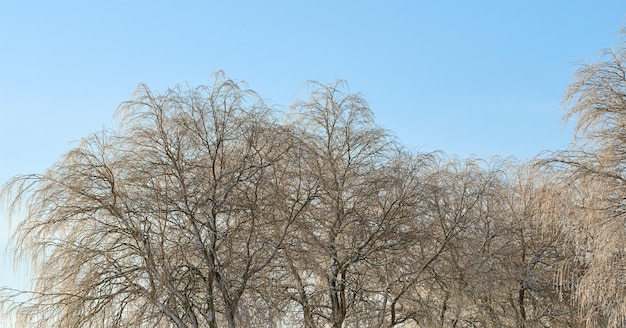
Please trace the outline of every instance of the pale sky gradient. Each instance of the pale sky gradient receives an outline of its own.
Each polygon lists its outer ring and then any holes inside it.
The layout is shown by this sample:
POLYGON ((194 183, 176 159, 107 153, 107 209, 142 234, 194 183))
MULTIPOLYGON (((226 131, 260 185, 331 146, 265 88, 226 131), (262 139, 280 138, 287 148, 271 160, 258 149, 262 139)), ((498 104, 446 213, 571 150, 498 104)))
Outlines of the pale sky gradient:
MULTIPOLYGON (((381 125, 395 132, 406 146, 424 151, 441 150, 464 157, 514 156, 525 160, 544 150, 565 149, 571 138, 570 129, 562 127, 560 102, 579 60, 596 60, 601 50, 619 41, 618 31, 626 24, 626 1, 271 1, 30 1, 6 0, 0 2, 0 184, 17 174, 41 172, 72 146, 71 142, 111 124, 111 116, 120 102, 128 99, 140 81, 159 91, 185 81, 193 86, 207 82, 211 73, 222 68, 231 78, 247 81, 250 87, 279 105, 290 105, 305 80, 328 82, 345 78, 353 91, 364 94, 381 125)), ((0 266, 0 285, 20 286, 21 279, 12 274, 9 259, 0 266)), ((0 207, 0 245, 4 248, 8 236, 4 207, 0 207)))

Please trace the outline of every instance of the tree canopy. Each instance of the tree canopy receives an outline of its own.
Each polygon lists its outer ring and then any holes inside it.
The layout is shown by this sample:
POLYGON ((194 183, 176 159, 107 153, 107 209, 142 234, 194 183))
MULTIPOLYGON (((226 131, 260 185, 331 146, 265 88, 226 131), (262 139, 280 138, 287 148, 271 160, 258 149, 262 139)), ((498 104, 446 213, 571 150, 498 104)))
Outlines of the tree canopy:
POLYGON ((620 45, 606 51, 596 63, 581 65, 565 97, 566 119, 576 120, 578 133, 570 149, 557 151, 526 163, 510 159, 461 159, 441 153, 423 153, 405 148, 393 134, 377 124, 364 97, 350 91, 345 81, 306 83, 307 97, 296 101, 287 111, 278 111, 245 85, 218 71, 206 86, 178 86, 158 93, 141 84, 132 98, 118 107, 115 126, 86 137, 44 173, 13 177, 1 190, 0 199, 17 225, 11 240, 16 262, 26 263, 33 272, 30 290, 0 289, 1 312, 22 327, 292 327, 626 327, 626 260, 624 215, 626 151, 626 49, 620 45))

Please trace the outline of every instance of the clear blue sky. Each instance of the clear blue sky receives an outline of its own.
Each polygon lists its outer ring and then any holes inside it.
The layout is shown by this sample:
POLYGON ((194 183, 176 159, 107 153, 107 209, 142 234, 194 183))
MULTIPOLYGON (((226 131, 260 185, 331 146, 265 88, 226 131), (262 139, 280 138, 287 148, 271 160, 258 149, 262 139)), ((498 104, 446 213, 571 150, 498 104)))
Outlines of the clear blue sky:
MULTIPOLYGON (((541 151, 565 148, 572 137, 562 124, 560 102, 579 60, 594 60, 602 49, 618 41, 618 30, 626 24, 626 1, 249 1, 28 1, 6 0, 0 2, 0 183, 16 174, 42 171, 69 149, 71 142, 111 124, 111 116, 119 103, 128 99, 140 81, 159 91, 185 81, 194 86, 208 81, 210 73, 222 69, 232 78, 247 81, 250 87, 279 105, 290 105, 304 80, 330 82, 338 78, 347 80, 353 92, 361 92, 368 100, 380 124, 396 133, 405 145, 425 151, 441 150, 464 157, 474 154, 484 159, 494 155, 529 158, 541 151)), ((16 284, 7 261, 0 269, 0 284, 16 284)), ((0 208, 0 244, 6 243, 5 208, 0 208)))

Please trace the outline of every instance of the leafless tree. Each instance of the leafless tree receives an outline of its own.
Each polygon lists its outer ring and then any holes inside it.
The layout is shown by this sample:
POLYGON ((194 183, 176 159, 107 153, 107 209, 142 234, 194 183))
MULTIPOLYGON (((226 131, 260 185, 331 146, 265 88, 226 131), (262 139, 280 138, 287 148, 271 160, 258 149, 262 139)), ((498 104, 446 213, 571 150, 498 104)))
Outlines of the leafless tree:
POLYGON ((440 153, 423 154, 405 149, 392 134, 376 124, 368 104, 360 94, 350 93, 345 82, 306 84, 307 99, 296 102, 286 114, 274 110, 244 84, 217 72, 209 86, 178 87, 157 94, 141 84, 132 99, 119 106, 115 128, 90 135, 42 174, 14 177, 0 191, 0 201, 18 224, 11 240, 16 262, 27 265, 34 277, 29 291, 0 288, 0 310, 15 317, 20 327, 234 327, 238 326, 297 327, 575 327, 626 326, 626 301, 622 295, 626 284, 625 214, 626 174, 626 49, 607 50, 599 63, 582 66, 566 97, 569 119, 577 119, 577 136, 571 150, 558 152, 539 163, 448 157, 440 153))
POLYGON ((391 292, 395 292, 400 318, 407 318, 420 327, 448 326, 509 327, 570 327, 576 324, 578 313, 575 306, 571 306, 570 289, 555 285, 555 276, 563 266, 575 267, 571 262, 575 257, 573 247, 565 233, 566 227, 563 222, 573 211, 574 206, 566 206, 568 200, 550 180, 547 174, 527 168, 532 166, 505 160, 494 160, 490 163, 475 159, 461 160, 440 158, 441 162, 429 176, 425 196, 428 202, 414 233, 422 238, 397 259, 405 262, 386 274, 396 279, 391 292))
POLYGON ((363 305, 367 292, 364 282, 368 269, 368 262, 382 252, 393 249, 400 249, 408 231, 404 225, 416 215, 412 211, 415 200, 419 195, 413 172, 416 168, 404 165, 402 152, 388 133, 374 123, 370 109, 361 95, 346 92, 345 83, 340 81, 335 84, 325 85, 313 82, 308 85, 312 89, 308 100, 298 103, 293 107, 291 125, 296 126, 306 152, 306 174, 319 185, 318 195, 304 213, 304 220, 299 221, 300 235, 290 248, 285 251, 284 271, 289 279, 285 281, 289 297, 296 303, 302 314, 302 324, 306 327, 330 326, 343 327, 345 323, 374 320, 375 316, 363 305))
POLYGON ((506 208, 501 212, 506 216, 501 216, 508 228, 502 230, 508 232, 505 255, 506 259, 501 284, 514 291, 509 297, 514 311, 515 322, 518 327, 532 327, 536 326, 565 327, 580 326, 578 309, 573 298, 572 281, 576 281, 581 268, 577 256, 576 245, 572 235, 571 218, 578 213, 569 188, 564 188, 555 181, 555 172, 541 170, 535 163, 523 164, 519 163, 510 168, 507 177, 509 189, 506 193, 506 208), (558 278, 555 284, 555 277, 564 272, 564 268, 568 275, 567 284, 563 284, 558 278))
POLYGON ((44 174, 18 177, 5 186, 2 195, 15 207, 23 204, 26 214, 13 238, 18 260, 28 260, 35 275, 35 284, 30 292, 3 290, 3 304, 18 313, 21 326, 36 327, 138 327, 142 326, 211 327, 225 326, 234 327, 239 319, 239 304, 256 285, 255 277, 273 260, 293 225, 313 196, 311 187, 302 182, 298 168, 287 164, 292 156, 292 133, 271 121, 272 114, 257 95, 219 73, 211 85, 185 90, 179 87, 157 95, 144 86, 140 86, 134 98, 120 107, 120 124, 117 130, 94 135, 86 139, 44 174))
POLYGON ((604 51, 598 61, 588 64, 581 64, 575 76, 574 82, 569 86, 564 102, 567 112, 565 118, 576 121, 576 137, 569 150, 556 153, 548 162, 555 168, 560 169, 560 176, 564 179, 563 188, 570 188, 579 211, 573 219, 579 251, 580 260, 585 269, 577 286, 576 293, 586 325, 590 327, 610 326, 617 327, 626 326, 626 299, 622 296, 626 283, 623 278, 626 274, 623 241, 626 236, 624 203, 626 188, 624 169, 626 164, 626 50, 621 42, 615 47, 604 51))

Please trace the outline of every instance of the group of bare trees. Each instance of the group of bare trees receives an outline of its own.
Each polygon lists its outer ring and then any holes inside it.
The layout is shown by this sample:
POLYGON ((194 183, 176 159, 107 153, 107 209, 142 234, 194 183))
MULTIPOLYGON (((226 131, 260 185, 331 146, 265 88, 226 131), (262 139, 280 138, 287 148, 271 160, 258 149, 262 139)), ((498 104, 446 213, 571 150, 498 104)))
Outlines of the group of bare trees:
POLYGON ((1 192, 2 201, 19 221, 11 241, 16 261, 25 262, 33 273, 32 290, 1 289, 2 312, 24 327, 567 327, 626 327, 626 79, 626 49, 608 50, 598 63, 582 66, 567 95, 568 118, 576 120, 578 134, 571 148, 528 163, 505 160, 460 159, 437 153, 419 153, 405 149, 390 133, 376 124, 365 100, 341 82, 332 84, 308 83, 308 97, 281 113, 266 105, 260 96, 218 72, 209 86, 171 89, 159 94, 141 85, 133 98, 119 107, 116 128, 91 135, 43 174, 14 177, 1 192))

